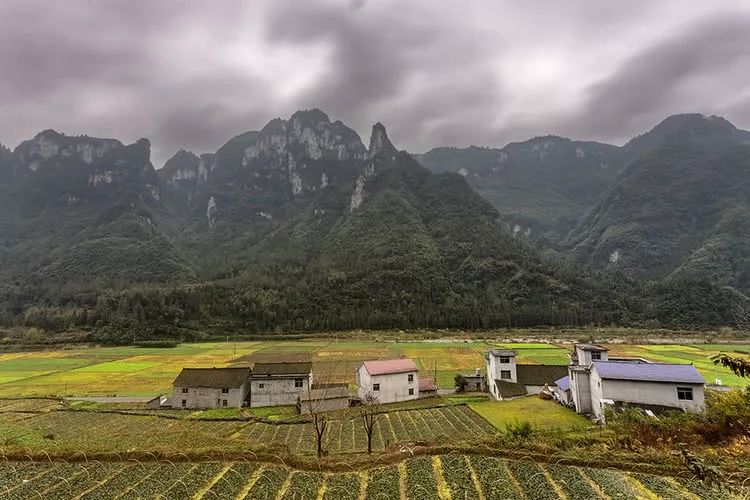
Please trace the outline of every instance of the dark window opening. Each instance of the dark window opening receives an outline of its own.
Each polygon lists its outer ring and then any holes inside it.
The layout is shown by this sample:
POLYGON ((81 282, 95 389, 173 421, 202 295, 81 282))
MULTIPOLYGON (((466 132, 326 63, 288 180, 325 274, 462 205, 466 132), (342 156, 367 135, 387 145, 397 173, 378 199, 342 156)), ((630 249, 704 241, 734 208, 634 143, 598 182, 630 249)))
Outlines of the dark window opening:
POLYGON ((379 383, 375 383, 374 385, 373 383, 373 391, 379 391, 380 389, 380 385, 379 383))
POLYGON ((500 378, 503 380, 510 380, 511 378, 511 371, 509 370, 501 370, 500 374, 500 378))
POLYGON ((295 388, 299 388, 303 387, 303 380, 305 380, 301 378, 297 378, 296 380, 295 378, 295 388))
POLYGON ((412 388, 410 388, 408 394, 410 395, 414 395, 414 389, 412 388))
POLYGON ((693 399, 693 389, 689 387, 677 387, 678 399, 679 400, 687 400, 692 401, 693 399))

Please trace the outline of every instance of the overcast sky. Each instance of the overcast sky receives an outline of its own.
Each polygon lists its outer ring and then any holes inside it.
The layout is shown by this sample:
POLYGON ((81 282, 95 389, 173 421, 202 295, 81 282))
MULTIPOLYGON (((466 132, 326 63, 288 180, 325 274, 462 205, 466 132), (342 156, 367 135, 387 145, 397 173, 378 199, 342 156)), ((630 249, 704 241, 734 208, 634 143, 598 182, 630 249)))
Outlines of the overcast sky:
POLYGON ((548 133, 619 143, 648 129, 671 113, 694 112, 722 115, 740 127, 750 128, 750 1, 620 1, 415 1, 211 0, 1 0, 0 5, 0 142, 12 147, 48 127, 65 133, 115 137, 129 143, 143 136, 151 139, 154 165, 158 167, 179 148, 211 153, 237 133, 260 128, 276 116, 287 117, 297 109, 318 107, 357 130, 366 142, 372 124, 382 120, 397 147, 419 153, 437 145, 501 145, 548 133))

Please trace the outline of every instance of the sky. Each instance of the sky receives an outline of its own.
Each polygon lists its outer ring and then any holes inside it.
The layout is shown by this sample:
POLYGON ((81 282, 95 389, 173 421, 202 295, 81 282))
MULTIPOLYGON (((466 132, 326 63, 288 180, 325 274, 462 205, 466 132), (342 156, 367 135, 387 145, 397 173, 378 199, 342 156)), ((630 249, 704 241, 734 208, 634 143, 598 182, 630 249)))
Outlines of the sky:
POLYGON ((49 127, 64 133, 116 138, 129 143, 146 136, 152 143, 152 159, 157 168, 181 147, 198 153, 213 152, 231 137, 248 130, 258 130, 275 117, 287 118, 298 109, 319 108, 358 131, 365 142, 373 123, 382 121, 398 148, 420 153, 436 146, 502 146, 509 142, 549 134, 621 144, 674 113, 693 112, 722 115, 740 128, 750 128, 750 1, 630 0, 623 2, 541 0, 530 2, 495 0, 374 0, 250 0, 1 0, 0 15, 0 142, 11 147, 49 127))

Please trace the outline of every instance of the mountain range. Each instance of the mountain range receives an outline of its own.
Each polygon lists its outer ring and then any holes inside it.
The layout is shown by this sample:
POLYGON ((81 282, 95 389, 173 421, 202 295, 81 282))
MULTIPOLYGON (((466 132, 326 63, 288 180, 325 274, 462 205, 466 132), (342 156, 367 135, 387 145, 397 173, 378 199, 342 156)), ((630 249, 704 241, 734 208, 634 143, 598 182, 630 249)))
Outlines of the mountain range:
POLYGON ((728 324, 744 310, 748 285, 748 134, 717 117, 676 115, 622 147, 547 136, 500 148, 439 148, 419 156, 396 150, 382 124, 375 124, 367 147, 355 131, 314 108, 270 121, 263 129, 239 134, 213 153, 178 152, 158 170, 151 164, 149 140, 133 143, 44 131, 12 150, 0 150, 0 322, 57 330, 84 327, 108 341, 123 336, 198 335, 209 327, 253 330, 420 327, 477 327, 600 323, 681 325, 728 324), (683 296, 686 282, 697 283, 690 298, 683 296))
POLYGON ((641 280, 693 278, 750 292, 750 238, 746 237, 750 221, 750 132, 738 129, 723 118, 696 114, 670 116, 648 132, 633 139, 621 147, 593 142, 581 142, 553 136, 536 138, 522 143, 513 143, 501 149, 464 148, 438 148, 418 156, 432 171, 455 171, 461 173, 473 187, 496 207, 511 230, 559 256, 599 269, 620 270, 641 280))

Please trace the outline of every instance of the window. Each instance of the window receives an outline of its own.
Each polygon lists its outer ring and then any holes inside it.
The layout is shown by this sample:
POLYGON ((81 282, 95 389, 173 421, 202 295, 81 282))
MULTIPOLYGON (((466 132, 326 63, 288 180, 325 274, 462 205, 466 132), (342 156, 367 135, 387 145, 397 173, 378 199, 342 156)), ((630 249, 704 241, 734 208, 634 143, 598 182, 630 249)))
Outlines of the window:
POLYGON ((413 383, 414 379, 414 375, 413 374, 409 374, 408 377, 408 381, 409 383, 413 383))
POLYGON ((693 399, 693 389, 689 387, 677 387, 678 400, 685 400, 692 401, 693 399))
POLYGON ((380 389, 380 385, 379 383, 375 383, 374 385, 373 383, 373 391, 379 391, 380 389))
POLYGON ((414 395, 414 389, 412 388, 411 387, 408 391, 408 394, 411 395, 409 396, 414 395))
POLYGON ((259 385, 259 389, 263 389, 265 384, 264 383, 260 383, 259 385))
POLYGON ((184 394, 188 393, 188 388, 182 388, 182 393, 184 394))
POLYGON ((181 406, 183 407, 187 407, 186 406, 187 401, 184 398, 181 402, 181 406))
POLYGON ((499 358, 499 362, 503 364, 507 364, 510 363, 510 357, 508 356, 502 356, 499 358))
POLYGON ((226 399, 222 400, 222 406, 225 407, 227 406, 227 402, 228 403, 226 399))
POLYGON ((229 393, 229 389, 227 388, 222 388, 221 390, 222 394, 227 394, 229 393))
POLYGON ((302 388, 303 386, 303 380, 305 380, 301 378, 297 378, 296 380, 295 378, 295 388, 302 388))
POLYGON ((592 353, 591 351, 591 359, 594 360, 601 360, 601 352, 597 351, 593 351, 592 353))
POLYGON ((510 380, 511 378, 511 371, 509 370, 501 370, 500 373, 500 378, 503 380, 510 380))

